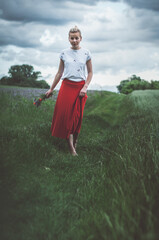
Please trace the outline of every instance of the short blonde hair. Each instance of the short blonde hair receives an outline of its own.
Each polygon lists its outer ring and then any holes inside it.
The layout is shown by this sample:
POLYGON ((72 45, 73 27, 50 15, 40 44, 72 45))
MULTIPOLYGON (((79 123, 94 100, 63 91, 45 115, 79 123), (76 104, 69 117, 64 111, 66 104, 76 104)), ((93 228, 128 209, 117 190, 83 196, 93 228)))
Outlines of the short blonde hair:
POLYGON ((79 32, 79 33, 81 37, 81 32, 79 28, 76 26, 75 26, 69 30, 69 36, 71 32, 72 33, 76 33, 79 32))

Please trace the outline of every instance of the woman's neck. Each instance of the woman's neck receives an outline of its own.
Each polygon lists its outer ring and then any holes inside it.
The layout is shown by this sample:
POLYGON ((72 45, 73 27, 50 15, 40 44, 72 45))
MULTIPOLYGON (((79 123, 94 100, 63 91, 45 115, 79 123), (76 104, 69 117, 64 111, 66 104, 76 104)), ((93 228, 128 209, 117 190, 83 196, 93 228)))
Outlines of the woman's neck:
POLYGON ((75 48, 71 47, 72 50, 77 50, 81 49, 80 45, 78 48, 75 48))

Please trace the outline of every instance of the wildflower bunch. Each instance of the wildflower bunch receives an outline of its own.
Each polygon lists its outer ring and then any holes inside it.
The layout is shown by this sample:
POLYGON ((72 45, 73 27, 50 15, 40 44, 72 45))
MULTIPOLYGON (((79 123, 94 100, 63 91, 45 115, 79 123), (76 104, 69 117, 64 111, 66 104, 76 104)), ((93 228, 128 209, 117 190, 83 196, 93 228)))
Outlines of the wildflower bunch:
POLYGON ((50 94, 49 97, 48 97, 44 94, 39 97, 41 98, 36 99, 35 97, 34 100, 33 104, 38 107, 41 105, 42 101, 46 100, 46 99, 53 95, 54 94, 50 94))

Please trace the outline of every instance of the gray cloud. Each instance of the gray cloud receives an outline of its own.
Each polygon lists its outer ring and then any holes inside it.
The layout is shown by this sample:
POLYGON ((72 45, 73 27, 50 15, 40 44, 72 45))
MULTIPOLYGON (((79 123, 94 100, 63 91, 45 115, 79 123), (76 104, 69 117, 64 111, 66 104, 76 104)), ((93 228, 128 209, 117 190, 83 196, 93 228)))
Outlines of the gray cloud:
MULTIPOLYGON (((87 11, 86 6, 91 6, 97 4, 101 0, 72 0, 68 1, 62 0, 33 0, 1 0, 0 5, 0 18, 8 21, 27 22, 40 22, 45 24, 62 25, 66 24, 71 21, 77 21, 82 20, 85 11, 87 11), (76 15, 77 10, 80 11, 84 13, 76 15)), ((139 0, 141 1, 135 0, 123 0, 124 2, 133 7, 141 9, 149 9, 159 11, 159 0, 139 0)), ((122 2, 122 0, 110 0, 107 2, 122 2)))
POLYGON ((18 23, 14 23, 6 22, 1 20, 1 24, 0 33, 1 36, 0 41, 0 45, 4 46, 7 45, 13 45, 21 47, 35 47, 39 45, 38 36, 38 25, 36 28, 36 33, 35 31, 35 27, 32 26, 27 24, 18 23), (29 29, 32 28, 32 30, 29 29), (4 30, 5 28, 5 32, 4 30))
POLYGON ((125 2, 131 6, 137 8, 145 9, 149 9, 157 11, 159 11, 159 1, 157 0, 124 0, 124 2, 125 2))
MULTIPOLYGON (((60 0, 45 0, 47 1, 39 0, 5 0, 1 0, 0 5, 0 18, 10 21, 18 21, 29 22, 36 21, 43 22, 48 24, 52 24, 59 25, 64 24, 70 21, 70 16, 67 15, 67 11, 69 7, 72 10, 71 15, 71 19, 74 20, 78 20, 76 19, 81 17, 78 15, 74 14, 73 10, 77 10, 75 6, 77 4, 89 5, 90 6, 97 4, 101 0, 70 0, 69 2, 64 0, 58 1, 60 0)), ((139 0, 141 1, 135 0, 122 0, 126 3, 131 6, 136 8, 149 9, 157 11, 159 10, 159 1, 157 0, 139 0)), ((121 2, 121 0, 108 0, 111 2, 121 2)), ((84 10, 83 8, 82 6, 82 10, 84 10)))
MULTIPOLYGON (((72 5, 67 1, 57 1, 45 0, 47 1, 39 0, 15 0, 17 1, 11 0, 2 0, 0 4, 0 18, 8 21, 27 22, 40 22, 45 24, 61 25, 65 24, 71 20, 79 20, 81 19, 81 15, 79 15, 75 14, 76 6, 76 4, 72 5)), ((88 3, 91 1, 81 1, 84 2, 88 3)), ((83 12, 85 10, 84 6, 83 8, 83 12)), ((95 0, 94 3, 96 2, 95 0)))
MULTIPOLYGON (((53 1, 49 0, 45 1, 35 0, 7 0, 9 1, 2 0, 0 3, 0 45, 2 46, 9 45, 13 45, 21 47, 36 47, 40 48, 41 44, 39 40, 41 36, 44 32, 46 28, 49 28, 53 35, 55 33, 57 28, 66 25, 70 22, 78 22, 82 21, 83 17, 88 10, 87 5, 82 5, 82 8, 79 8, 78 1, 75 3, 67 1, 59 1, 55 0, 53 1)), ((90 3, 90 1, 86 1, 82 0, 83 3, 90 3)), ((94 4, 98 1, 94 1, 93 0, 94 4)))
POLYGON ((130 74, 151 69, 159 69, 159 56, 158 52, 159 40, 159 31, 158 24, 159 20, 158 7, 158 1, 153 0, 149 1, 112 0, 108 1, 92 0, 71 0, 67 1, 61 0, 1 0, 0 7, 0 37, 2 70, 7 68, 8 64, 17 64, 28 63, 41 68, 41 71, 45 73, 47 78, 51 78, 50 72, 52 72, 51 68, 53 67, 53 74, 55 73, 59 58, 59 52, 64 48, 69 46, 68 37, 68 29, 74 25, 78 25, 82 31, 83 40, 81 44, 92 52, 94 69, 94 74, 103 74, 103 79, 105 78, 105 74, 109 73, 117 76, 120 72, 124 71, 130 74), (45 72, 48 66, 49 68, 48 73, 45 72))
POLYGON ((159 27, 158 29, 159 16, 158 12, 150 11, 146 9, 138 9, 126 8, 120 17, 120 23, 115 29, 110 27, 112 23, 108 21, 106 22, 99 18, 96 18, 96 21, 98 21, 98 26, 93 28, 93 30, 90 29, 89 33, 87 37, 89 41, 93 44, 96 42, 95 49, 96 52, 102 51, 106 50, 108 52, 114 48, 129 48, 142 45, 143 43, 147 43, 152 44, 158 46, 159 44, 159 27), (94 30, 95 32, 97 34, 94 34, 94 30))

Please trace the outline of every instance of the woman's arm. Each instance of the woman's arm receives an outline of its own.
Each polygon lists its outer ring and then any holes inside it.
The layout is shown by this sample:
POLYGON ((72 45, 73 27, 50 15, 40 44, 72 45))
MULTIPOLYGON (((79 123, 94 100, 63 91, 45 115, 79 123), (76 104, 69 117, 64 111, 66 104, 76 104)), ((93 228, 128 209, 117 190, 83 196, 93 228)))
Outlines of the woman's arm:
POLYGON ((88 72, 87 78, 83 87, 81 90, 79 95, 82 97, 85 96, 85 95, 87 91, 87 89, 91 81, 93 75, 92 64, 91 60, 92 59, 88 60, 86 64, 87 68, 87 72, 88 72))
POLYGON ((64 69, 64 63, 60 58, 60 61, 58 71, 55 76, 54 80, 50 89, 46 92, 46 95, 48 98, 53 91, 56 86, 60 80, 62 76, 64 69))

